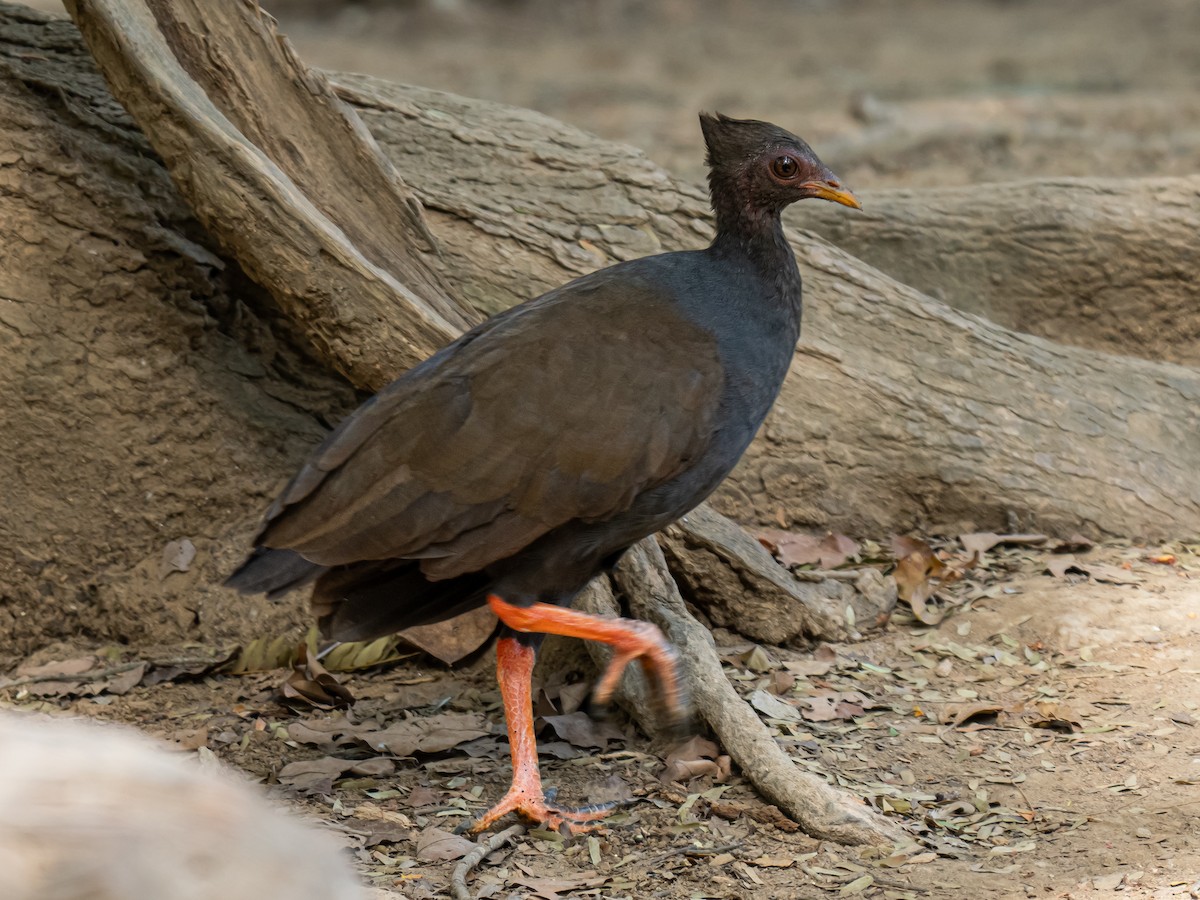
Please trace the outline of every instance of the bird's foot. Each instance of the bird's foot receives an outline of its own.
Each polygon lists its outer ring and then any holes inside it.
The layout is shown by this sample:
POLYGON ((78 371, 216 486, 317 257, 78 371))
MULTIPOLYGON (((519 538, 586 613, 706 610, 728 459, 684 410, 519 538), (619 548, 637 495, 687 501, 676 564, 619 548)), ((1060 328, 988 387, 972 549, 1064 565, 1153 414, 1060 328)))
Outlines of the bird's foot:
POLYGON ((613 649, 613 656, 594 688, 593 703, 602 706, 609 704, 626 666, 635 660, 639 662, 653 689, 653 694, 667 722, 681 724, 687 721, 690 707, 678 671, 678 656, 675 650, 666 640, 660 629, 651 623, 627 619, 621 620, 622 630, 609 638, 613 649))
POLYGON ((561 807, 552 804, 553 789, 544 796, 540 790, 532 791, 526 787, 514 784, 503 798, 489 810, 476 819, 462 824, 455 829, 456 833, 477 834, 487 829, 509 813, 516 813, 527 822, 549 830, 574 834, 584 833, 601 827, 603 819, 615 809, 616 803, 597 804, 579 808, 561 807))
POLYGON ((537 602, 524 606, 509 603, 496 595, 490 595, 488 601, 491 608, 506 625, 518 632, 539 632, 569 636, 606 643, 613 647, 613 657, 598 683, 593 695, 595 704, 605 704, 610 700, 625 668, 631 661, 638 660, 651 684, 666 721, 680 725, 687 723, 690 709, 678 669, 678 656, 657 626, 640 620, 601 617, 549 604, 537 602))

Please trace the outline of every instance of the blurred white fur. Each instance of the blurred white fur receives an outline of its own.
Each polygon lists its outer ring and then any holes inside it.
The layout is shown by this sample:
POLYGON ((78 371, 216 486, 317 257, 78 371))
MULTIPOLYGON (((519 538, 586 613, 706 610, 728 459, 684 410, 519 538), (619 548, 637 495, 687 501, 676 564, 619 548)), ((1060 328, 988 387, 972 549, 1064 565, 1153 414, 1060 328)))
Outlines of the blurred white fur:
POLYGON ((208 771, 130 730, 81 720, 64 720, 0 711, 0 898, 7 900, 203 900, 361 900, 366 895, 330 837, 274 808, 249 785, 227 772, 208 771))

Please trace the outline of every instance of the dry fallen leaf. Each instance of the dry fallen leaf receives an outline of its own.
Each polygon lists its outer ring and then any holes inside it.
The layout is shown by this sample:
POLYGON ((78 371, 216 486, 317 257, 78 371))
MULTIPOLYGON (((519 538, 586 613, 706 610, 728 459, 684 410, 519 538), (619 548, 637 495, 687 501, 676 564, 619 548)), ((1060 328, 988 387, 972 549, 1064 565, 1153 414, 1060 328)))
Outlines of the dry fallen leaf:
POLYGON ((1050 552, 1057 553, 1066 553, 1085 552, 1091 549, 1095 546, 1094 542, 1086 537, 1076 532, 1054 546, 1050 552))
POLYGON ((559 900, 575 896, 574 892, 580 889, 598 887, 606 883, 609 879, 598 876, 594 871, 579 877, 561 877, 555 878, 529 875, 525 876, 510 876, 507 880, 509 884, 526 888, 535 896, 548 900, 559 900))
POLYGON ((238 648, 212 648, 190 647, 188 653, 189 659, 175 661, 165 664, 154 663, 141 681, 141 685, 148 686, 178 679, 193 678, 204 675, 231 664, 240 652, 238 648))
POLYGON ((789 672, 801 676, 817 676, 826 675, 833 667, 837 658, 815 658, 803 660, 792 660, 784 662, 784 667, 789 672))
POLYGON ((448 750, 461 744, 491 734, 491 729, 483 715, 472 713, 442 713, 429 716, 417 717, 393 724, 383 730, 359 732, 354 737, 378 752, 387 752, 400 756, 409 756, 416 752, 436 753, 448 750))
POLYGON ((328 793, 332 791, 333 782, 355 765, 354 761, 327 757, 319 759, 292 762, 282 768, 278 773, 278 779, 281 784, 289 785, 307 793, 328 793))
POLYGON ((390 775, 395 772, 395 762, 391 759, 383 757, 353 761, 350 771, 353 775, 379 777, 390 775))
MULTIPOLYGON (((322 659, 322 663, 329 672, 350 672, 399 661, 416 655, 416 652, 399 652, 397 648, 400 642, 400 635, 391 635, 368 642, 351 642, 341 643, 329 649, 322 659)), ((316 636, 314 631, 314 646, 316 636)))
POLYGON ((847 560, 859 553, 860 545, 845 535, 831 532, 824 537, 819 545, 820 553, 819 563, 821 569, 833 569, 845 564, 847 560))
POLYGON ((198 727, 157 734, 156 736, 162 739, 170 749, 174 749, 182 751, 192 751, 207 746, 209 731, 207 726, 198 727))
POLYGON ((422 831, 417 840, 416 857, 424 861, 431 862, 460 859, 475 848, 474 843, 464 837, 433 827, 429 827, 422 831))
POLYGON ((300 701, 321 709, 345 708, 353 704, 354 697, 318 660, 305 643, 299 646, 291 672, 281 688, 282 696, 289 701, 300 701))
POLYGON ((778 558, 781 563, 788 568, 814 564, 823 569, 831 569, 842 565, 860 551, 860 545, 845 535, 830 532, 821 538, 806 534, 777 531, 763 531, 758 536, 759 541, 778 558))
POLYGON ((577 747, 604 749, 610 740, 624 740, 624 733, 611 721, 596 721, 583 712, 579 711, 573 713, 543 717, 544 721, 551 727, 560 738, 577 747))
POLYGON ((967 553, 984 553, 996 546, 1002 544, 1024 546, 1039 546, 1047 541, 1047 536, 1042 534, 998 534, 990 532, 962 534, 959 539, 967 553))
POLYGON ((1003 705, 987 702, 979 702, 963 704, 947 704, 940 719, 945 724, 951 724, 958 729, 970 724, 977 727, 986 726, 996 725, 996 718, 1004 709, 1003 705))
POLYGON ((373 725, 352 723, 340 713, 330 718, 322 720, 293 722, 287 729, 289 737, 299 743, 314 745, 326 750, 356 743, 360 734, 375 730, 373 725))
POLYGON ((764 648, 756 644, 747 652, 739 656, 738 660, 743 667, 751 671, 760 673, 771 671, 777 667, 777 663, 764 648))
POLYGON ((242 675, 268 671, 289 666, 295 658, 296 639, 294 634, 284 634, 279 636, 258 638, 246 645, 232 662, 222 668, 226 673, 242 675))
POLYGON ((766 690, 759 689, 752 692, 748 699, 751 706, 768 718, 787 721, 800 721, 801 713, 795 706, 783 700, 766 690))
POLYGON ((1095 581, 1117 585, 1135 585, 1143 583, 1144 579, 1140 576, 1134 574, 1128 570, 1119 566, 1100 564, 1088 564, 1087 571, 1091 578, 1095 581))
POLYGON ((892 540, 893 551, 897 558, 897 564, 893 574, 899 599, 909 604, 915 617, 924 624, 936 625, 944 618, 945 612, 929 606, 928 602, 938 590, 962 578, 963 572, 948 567, 927 543, 913 538, 894 536, 892 540))
POLYGON ((784 696, 791 692, 797 681, 797 676, 792 672, 784 670, 774 670, 768 676, 768 689, 774 694, 778 696, 784 696))
POLYGON ((407 807, 415 810, 427 806, 441 805, 444 801, 443 794, 427 786, 417 785, 412 788, 407 798, 407 807))
POLYGON ((184 573, 188 571, 196 555, 196 548, 189 539, 185 538, 180 540, 168 542, 164 547, 160 560, 159 573, 160 580, 165 579, 174 572, 184 573))
POLYGON ((1032 727, 1043 728, 1066 734, 1081 731, 1083 727, 1080 714, 1066 704, 1055 701, 1040 701, 1035 704, 1036 713, 1030 715, 1028 721, 1032 727))
MULTIPOLYGON (((21 686, 31 695, 44 697, 61 696, 94 696, 104 693, 119 695, 126 693, 140 683, 148 668, 148 663, 139 661, 115 666, 92 655, 63 661, 54 661, 37 666, 23 665, 16 670, 14 681, 36 679, 21 686)), ((0 681, 0 689, 5 685, 0 681)))
POLYGON ((1059 556, 1052 556, 1046 562, 1046 569, 1053 577, 1064 578, 1068 572, 1072 571, 1084 575, 1088 574, 1088 569, 1077 562, 1076 558, 1071 553, 1059 556))
POLYGON ((752 860, 747 860, 748 864, 760 867, 777 868, 788 868, 795 864, 795 859, 791 857, 775 857, 764 855, 752 860))
POLYGON ((664 770, 660 777, 664 783, 677 782, 685 783, 696 777, 711 776, 717 781, 722 781, 728 778, 731 764, 729 756, 721 754, 717 744, 699 735, 695 735, 670 750, 666 757, 664 770))
POLYGON ((483 606, 443 622, 405 629, 398 635, 409 643, 450 666, 479 649, 490 637, 495 630, 497 619, 488 606, 483 606))
POLYGON ((807 704, 808 708, 801 711, 803 718, 812 721, 828 721, 850 719, 862 715, 866 707, 870 705, 869 698, 857 691, 845 692, 827 691, 800 698, 801 703, 807 704))
POLYGON ((591 692, 592 686, 588 681, 582 681, 571 684, 563 684, 558 687, 554 695, 562 713, 574 713, 582 708, 591 692))

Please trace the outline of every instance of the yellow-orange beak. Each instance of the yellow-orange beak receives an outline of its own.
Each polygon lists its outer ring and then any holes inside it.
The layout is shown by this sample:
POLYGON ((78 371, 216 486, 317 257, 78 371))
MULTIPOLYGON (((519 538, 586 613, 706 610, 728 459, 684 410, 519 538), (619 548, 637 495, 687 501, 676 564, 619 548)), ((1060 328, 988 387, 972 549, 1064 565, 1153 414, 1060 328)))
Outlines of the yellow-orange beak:
POLYGON ((838 203, 856 209, 862 209, 861 203, 850 191, 842 188, 835 183, 813 181, 803 184, 802 187, 808 190, 812 196, 838 203))

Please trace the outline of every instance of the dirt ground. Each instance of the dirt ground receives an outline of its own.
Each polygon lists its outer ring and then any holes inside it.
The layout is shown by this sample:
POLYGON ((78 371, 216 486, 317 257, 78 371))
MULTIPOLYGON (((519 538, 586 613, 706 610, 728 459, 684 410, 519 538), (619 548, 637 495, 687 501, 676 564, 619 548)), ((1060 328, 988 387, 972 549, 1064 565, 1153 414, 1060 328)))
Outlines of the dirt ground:
MULTIPOLYGON (((662 783, 663 755, 616 716, 611 727, 588 728, 574 718, 544 735, 546 776, 568 802, 634 798, 604 833, 565 841, 533 834, 481 867, 473 887, 483 896, 714 897, 1183 897, 1200 895, 1200 587, 1194 544, 1163 547, 1106 546, 1079 556, 1091 574, 1048 575, 1042 549, 997 549, 974 581, 954 588, 958 599, 976 595, 934 629, 901 617, 871 641, 805 652, 754 647, 729 633, 718 634, 730 675, 747 698, 762 691, 787 705, 759 704, 798 764, 836 781, 904 824, 912 842, 880 851, 843 848, 797 835, 739 779, 662 783)), ((1200 7, 1189 0, 1160 0, 1135 7, 1117 2, 902 2, 483 4, 462 0, 410 8, 355 3, 329 15, 286 1, 276 11, 302 56, 312 62, 525 106, 643 148, 666 167, 699 178, 695 112, 701 108, 772 119, 801 133, 868 203, 872 188, 999 181, 1044 176, 1200 173, 1200 7)), ((451 672, 423 656, 345 676, 357 703, 348 716, 279 702, 283 672, 214 676, 204 662, 262 635, 300 638, 302 604, 241 622, 211 583, 237 552, 225 545, 200 568, 163 576, 159 557, 103 560, 106 567, 144 569, 143 595, 113 603, 114 623, 89 622, 109 609, 86 590, 20 663, 22 669, 94 656, 98 668, 157 661, 158 683, 137 668, 57 692, 40 682, 3 690, 0 703, 128 722, 177 742, 185 753, 205 747, 340 832, 365 877, 388 896, 445 897, 455 844, 435 838, 500 795, 509 777, 488 650, 451 672), (438 716, 470 737, 431 752, 375 752, 357 735, 438 716), (178 636, 203 623, 204 645, 182 647, 178 636)), ((583 673, 544 672, 544 681, 568 715, 579 700, 583 673)), ((204 476, 220 467, 179 448, 175 456, 204 476)), ((168 461, 179 438, 159 428, 154 452, 168 461)))
MULTIPOLYGON (((536 831, 485 864, 473 884, 480 896, 721 898, 768 897, 1194 897, 1200 889, 1200 712, 1195 684, 1200 671, 1200 559, 1192 546, 1159 548, 1107 547, 1076 555, 1080 570, 1052 576, 1045 549, 999 548, 984 555, 982 567, 947 593, 966 603, 933 629, 902 613, 884 633, 867 642, 799 651, 759 646, 718 630, 719 650, 740 693, 757 707, 799 765, 830 779, 902 823, 910 837, 892 848, 853 849, 812 840, 759 798, 737 773, 663 783, 665 747, 652 747, 618 716, 596 725, 575 712, 591 674, 544 666, 541 683, 563 714, 546 722, 541 745, 544 776, 567 803, 630 800, 602 833, 571 838, 536 831)), ((351 712, 315 710, 280 698, 281 673, 188 676, 166 658, 199 657, 213 648, 109 648, 77 664, 114 673, 88 685, 41 681, 8 691, 13 706, 132 723, 191 752, 200 747, 270 785, 272 794, 340 832, 363 874, 386 896, 441 897, 464 844, 447 832, 497 799, 509 779, 490 650, 452 672, 419 655, 395 666, 340 676, 357 700, 351 712), (434 752, 411 752, 414 727, 441 734, 434 752), (120 660, 151 661, 130 674, 120 660), (150 684, 156 671, 173 680, 150 684)), ((28 660, 56 672, 80 647, 59 645, 28 660)), ((691 762, 718 754, 694 745, 674 754, 691 762)))

